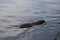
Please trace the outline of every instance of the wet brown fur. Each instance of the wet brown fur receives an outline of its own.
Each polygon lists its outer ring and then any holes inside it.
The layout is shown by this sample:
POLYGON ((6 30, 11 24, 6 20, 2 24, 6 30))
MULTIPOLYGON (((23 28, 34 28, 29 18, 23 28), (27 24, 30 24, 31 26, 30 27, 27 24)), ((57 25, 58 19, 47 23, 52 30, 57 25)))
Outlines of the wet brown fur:
POLYGON ((44 20, 38 20, 38 21, 30 23, 21 24, 19 27, 20 28, 28 28, 36 25, 40 25, 44 23, 46 21, 44 20))

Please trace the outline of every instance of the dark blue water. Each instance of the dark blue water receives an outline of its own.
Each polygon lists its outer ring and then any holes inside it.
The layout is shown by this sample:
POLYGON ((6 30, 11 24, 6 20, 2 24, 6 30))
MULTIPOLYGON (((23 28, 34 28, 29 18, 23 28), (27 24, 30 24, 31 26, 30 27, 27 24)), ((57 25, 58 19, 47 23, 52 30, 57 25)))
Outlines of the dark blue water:
MULTIPOLYGON (((60 1, 58 0, 0 0, 0 40, 54 40, 56 35, 58 35, 56 34, 60 32, 60 1), (17 25, 23 23, 32 22, 36 20, 39 20, 42 19, 46 21, 44 24, 32 27, 33 28, 24 29, 20 29, 16 27, 11 26, 13 25, 17 25)), ((55 38, 59 39, 57 40, 60 40, 60 37, 59 36, 55 38)))

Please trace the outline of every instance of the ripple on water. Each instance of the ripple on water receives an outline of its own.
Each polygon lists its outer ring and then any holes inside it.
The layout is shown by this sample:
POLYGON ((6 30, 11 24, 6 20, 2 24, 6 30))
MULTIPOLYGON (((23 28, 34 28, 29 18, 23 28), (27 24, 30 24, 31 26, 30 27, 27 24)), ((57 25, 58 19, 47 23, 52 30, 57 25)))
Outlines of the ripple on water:
MULTIPOLYGON (((4 3, 3 0, 0 0, 0 3, 2 3, 3 5, 0 5, 0 8, 3 8, 3 9, 0 9, 0 11, 2 11, 2 13, 0 12, 2 15, 5 16, 4 18, 1 18, 1 16, 0 16, 0 33, 1 33, 0 35, 3 35, 3 38, 5 36, 6 37, 6 36, 15 36, 16 35, 17 36, 17 34, 21 33, 24 29, 23 30, 16 27, 13 27, 13 25, 15 25, 15 24, 18 25, 19 23, 33 22, 35 20, 43 19, 46 20, 47 23, 44 25, 41 26, 40 25, 38 27, 33 27, 33 28, 28 29, 28 30, 24 31, 24 33, 21 35, 24 36, 25 39, 28 37, 29 38, 30 37, 30 35, 33 35, 32 38, 28 39, 31 40, 33 38, 34 40, 35 38, 34 38, 35 36, 37 36, 39 39, 40 37, 42 37, 41 39, 43 39, 43 37, 45 38, 47 33, 47 37, 53 36, 53 34, 55 35, 56 32, 55 31, 60 31, 60 10, 57 10, 57 9, 56 10, 54 5, 58 6, 58 7, 56 7, 57 8, 60 9, 58 8, 59 7, 57 4, 59 4, 59 3, 50 3, 50 4, 53 4, 53 8, 51 8, 52 7, 52 5, 49 5, 49 2, 48 1, 31 0, 31 1, 30 0, 27 0, 25 1, 25 0, 17 0, 17 1, 15 0, 15 1, 13 0, 14 2, 17 2, 15 4, 12 5, 12 4, 11 5, 9 3, 13 3, 8 0, 8 1, 4 0, 4 3), (37 35, 34 35, 35 32, 37 34, 41 32, 41 34, 38 35, 38 36, 37 35), (3 14, 8 13, 6 15, 3 15, 3 14), (5 11, 5 8, 6 8, 6 11, 5 11), (7 31, 6 33, 5 31, 7 31), (54 33, 52 33, 53 31, 54 33), (43 35, 45 33, 45 35, 43 35), (41 36, 39 36, 39 35, 41 35, 41 36), (42 35, 44 36, 42 37, 42 35), (21 1, 23 1, 21 2, 21 1), (50 6, 48 7, 48 6, 50 6), (22 7, 20 8, 20 7, 22 7), (17 11, 15 12, 15 11, 17 11), (20 12, 20 11, 22 11, 20 12), (8 15, 8 14, 10 14, 8 15), (21 14, 23 14, 21 15, 21 14), (13 15, 11 16, 11 15, 13 15), (16 16, 16 15, 18 15, 16 16), (1 29, 3 29, 1 30, 1 29), (31 29, 33 29, 31 30, 31 29), (44 32, 42 33, 42 32, 44 32), (7 4, 8 4, 8 5, 7 4), (2 14, 3 13, 3 14, 2 14), (45 32, 44 31, 45 31, 45 32), (4 32, 5 32, 5 33, 4 32), (2 34, 3 33, 3 34, 2 34), (32 33, 33 33, 33 34, 32 33), (42 35, 41 35, 42 34, 42 35), (51 34, 52 34, 52 35, 51 34), (33 36, 34 36, 34 37, 33 36), (39 37, 38 37, 39 36, 39 37)), ((7 40, 9 40, 9 37, 6 38, 7 40)), ((19 37, 22 37, 19 35, 19 37)), ((10 39, 13 39, 13 38, 10 38, 10 39)), ((23 38, 20 38, 23 39, 23 38)), ((14 40, 16 40, 14 39, 14 40)), ((44 40, 46 40, 44 39, 44 40)), ((12 1, 12 0, 11 0, 12 1)), ((50 38, 51 39, 51 38, 50 38)), ((20 39, 19 39, 20 40, 20 39)), ((37 39, 36 40, 37 40, 37 39)))

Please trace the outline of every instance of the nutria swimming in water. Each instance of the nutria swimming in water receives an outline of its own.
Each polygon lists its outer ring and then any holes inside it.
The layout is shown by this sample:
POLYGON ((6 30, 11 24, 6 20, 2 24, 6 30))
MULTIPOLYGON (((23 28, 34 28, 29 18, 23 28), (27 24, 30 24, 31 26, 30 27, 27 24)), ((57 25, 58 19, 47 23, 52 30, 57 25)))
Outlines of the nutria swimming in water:
POLYGON ((44 23, 46 21, 42 20, 39 20, 31 23, 34 25, 40 25, 44 23))
POLYGON ((19 28, 28 28, 36 25, 40 25, 44 23, 46 21, 44 20, 38 20, 38 21, 30 23, 26 23, 19 26, 19 28))
POLYGON ((27 28, 32 27, 32 24, 30 23, 25 23, 27 24, 22 24, 18 27, 21 28, 27 28))

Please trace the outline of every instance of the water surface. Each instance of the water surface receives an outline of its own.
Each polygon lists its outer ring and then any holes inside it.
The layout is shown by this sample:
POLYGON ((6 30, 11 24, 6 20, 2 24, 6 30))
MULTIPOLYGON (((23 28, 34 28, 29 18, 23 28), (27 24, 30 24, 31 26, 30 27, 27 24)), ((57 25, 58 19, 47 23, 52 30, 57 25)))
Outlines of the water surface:
POLYGON ((60 1, 59 0, 55 1, 57 0, 53 1, 55 0, 0 0, 0 39, 3 40, 9 40, 7 39, 14 40, 18 40, 16 39, 20 40, 19 39, 23 40, 37 40, 41 39, 42 40, 46 39, 46 40, 50 40, 49 39, 52 40, 53 40, 55 35, 56 35, 56 33, 60 32, 59 29, 60 31, 60 1), (20 29, 16 27, 10 26, 13 25, 17 25, 23 23, 36 21, 34 20, 38 20, 42 19, 46 21, 46 23, 40 26, 30 28, 26 30, 27 29, 20 29), (22 35, 18 36, 18 34, 19 34, 22 33, 22 35), (36 34, 38 34, 36 38, 36 39, 35 38, 34 36, 36 36, 36 34), (46 36, 47 33, 49 35, 47 36, 46 36), (54 36, 51 36, 50 35, 50 33, 52 35, 54 36), (38 38, 38 37, 42 37, 40 38, 38 38), (43 39, 43 36, 45 38, 43 39), (46 29, 47 27, 47 31, 46 29), (39 34, 40 36, 38 36, 39 34), (49 37, 48 36, 50 36, 51 37, 49 37), (47 38, 47 37, 49 38, 48 39, 47 38), (25 30, 27 31, 24 31, 25 30))

